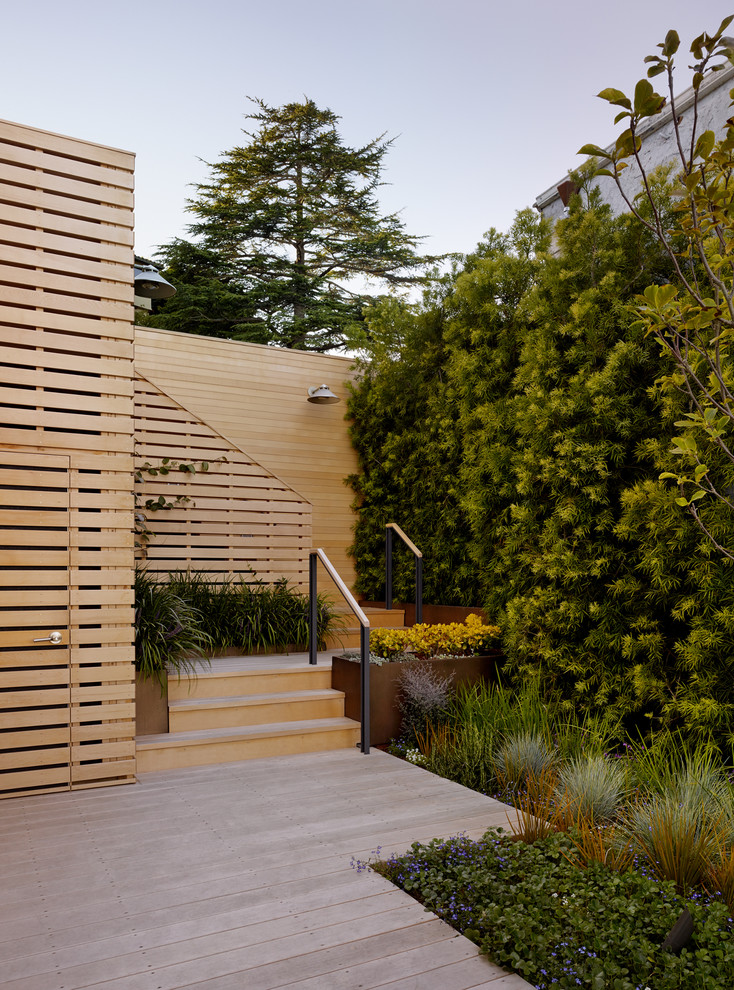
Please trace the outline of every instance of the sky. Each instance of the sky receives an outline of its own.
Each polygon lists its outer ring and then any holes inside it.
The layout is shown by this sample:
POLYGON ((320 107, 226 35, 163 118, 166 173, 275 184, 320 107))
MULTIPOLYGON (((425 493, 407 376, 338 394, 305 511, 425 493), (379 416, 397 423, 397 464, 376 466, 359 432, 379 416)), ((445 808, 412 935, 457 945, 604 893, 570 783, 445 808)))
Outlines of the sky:
MULTIPOLYGON (((137 5, 101 0, 27 0, 6 4, 2 14, 3 54, 0 63, 0 118, 136 152, 136 253, 150 257, 159 245, 186 234, 186 200, 209 175, 207 164, 243 141, 249 95, 275 106, 308 98, 338 114, 344 143, 357 147, 382 134, 396 139, 386 158, 380 200, 385 212, 399 211, 409 234, 423 236, 425 252, 470 252, 488 228, 507 230, 516 214, 583 160, 575 154, 583 143, 609 144, 615 134, 612 109, 593 95, 609 85, 628 91, 644 73, 643 60, 672 27, 679 31, 685 52, 696 34, 715 31, 723 18, 734 11, 734 0, 619 0, 606 4, 592 0, 482 0, 174 0, 150 0, 137 5)), ((680 91, 691 82, 682 54, 680 91)))

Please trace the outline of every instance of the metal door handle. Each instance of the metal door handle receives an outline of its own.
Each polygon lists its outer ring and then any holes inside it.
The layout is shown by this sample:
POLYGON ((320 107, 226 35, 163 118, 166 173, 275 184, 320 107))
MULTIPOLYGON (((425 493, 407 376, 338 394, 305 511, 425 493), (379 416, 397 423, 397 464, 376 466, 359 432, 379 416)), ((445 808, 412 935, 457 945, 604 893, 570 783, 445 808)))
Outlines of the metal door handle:
POLYGON ((46 637, 32 640, 35 642, 50 642, 55 645, 61 644, 62 640, 62 636, 61 632, 57 631, 53 631, 46 637))

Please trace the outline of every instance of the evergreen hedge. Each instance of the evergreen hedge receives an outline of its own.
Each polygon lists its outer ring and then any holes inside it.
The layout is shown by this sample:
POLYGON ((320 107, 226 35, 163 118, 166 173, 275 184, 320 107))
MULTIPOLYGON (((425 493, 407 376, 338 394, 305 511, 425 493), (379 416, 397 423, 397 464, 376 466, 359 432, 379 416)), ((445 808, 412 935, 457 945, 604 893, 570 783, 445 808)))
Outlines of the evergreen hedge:
MULTIPOLYGON (((384 596, 383 555, 384 523, 396 520, 424 552, 425 600, 444 604, 484 605, 489 620, 502 626, 508 676, 521 680, 534 677, 570 707, 590 713, 610 711, 626 720, 628 730, 680 725, 693 734, 729 737, 733 714, 734 614, 733 564, 717 552, 658 477, 671 468, 670 441, 686 408, 673 385, 659 383, 672 369, 652 337, 645 337, 631 302, 645 286, 671 277, 670 263, 633 217, 615 217, 587 191, 573 198, 569 216, 555 225, 553 251, 544 222, 529 210, 520 212, 508 236, 493 231, 420 306, 386 300, 367 315, 374 349, 350 400, 351 432, 362 470, 351 479, 358 519, 353 546, 361 591, 372 600, 384 596)), ((397 558, 394 597, 412 600, 412 558, 397 558)), ((702 507, 710 526, 725 537, 733 533, 734 521, 722 508, 702 507)))

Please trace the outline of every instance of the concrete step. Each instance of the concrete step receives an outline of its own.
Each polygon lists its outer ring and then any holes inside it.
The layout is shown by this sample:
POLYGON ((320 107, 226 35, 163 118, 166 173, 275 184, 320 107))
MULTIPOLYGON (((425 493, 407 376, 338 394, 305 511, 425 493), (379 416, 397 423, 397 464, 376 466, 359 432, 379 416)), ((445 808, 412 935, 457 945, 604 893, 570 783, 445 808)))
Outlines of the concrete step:
POLYGON ((344 715, 344 692, 326 689, 321 690, 287 691, 268 694, 203 698, 188 698, 184 700, 169 701, 169 732, 176 733, 204 729, 268 724, 338 717, 344 715))
POLYGON ((140 773, 238 761, 278 755, 288 755, 354 747, 359 743, 360 724, 344 717, 333 717, 232 728, 220 728, 137 737, 136 743, 137 771, 140 773))
POLYGON ((331 689, 331 668, 326 665, 306 665, 298 666, 240 671, 232 670, 219 672, 207 671, 191 677, 169 677, 168 686, 169 702, 199 698, 237 697, 295 691, 331 689))

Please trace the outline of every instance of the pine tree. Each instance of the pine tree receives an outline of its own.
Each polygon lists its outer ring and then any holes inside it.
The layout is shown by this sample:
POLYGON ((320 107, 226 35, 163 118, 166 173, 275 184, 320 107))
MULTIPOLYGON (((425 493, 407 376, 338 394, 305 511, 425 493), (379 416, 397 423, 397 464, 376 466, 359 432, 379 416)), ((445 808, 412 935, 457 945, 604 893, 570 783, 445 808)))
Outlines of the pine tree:
MULTIPOLYGON (((382 215, 376 195, 385 157, 392 143, 381 136, 358 149, 346 146, 337 131, 338 115, 308 100, 275 108, 255 99, 256 110, 247 117, 257 125, 253 131, 244 131, 250 142, 230 150, 211 166, 211 181, 200 184, 187 209, 197 218, 188 230, 196 239, 196 246, 172 245, 163 250, 164 261, 177 261, 184 250, 191 261, 199 251, 203 269, 196 268, 182 288, 183 300, 200 299, 207 284, 207 264, 216 261, 215 281, 223 287, 223 297, 214 300, 216 320, 236 339, 254 339, 291 347, 323 351, 345 344, 352 324, 359 322, 372 285, 399 287, 420 283, 428 259, 416 254, 417 239, 408 235, 397 213, 382 215), (233 315, 231 309, 239 298, 240 311, 233 315)), ((152 321, 165 325, 166 314, 181 310, 181 301, 163 304, 152 321)), ((206 332, 213 319, 205 317, 195 323, 196 332, 206 332)))

